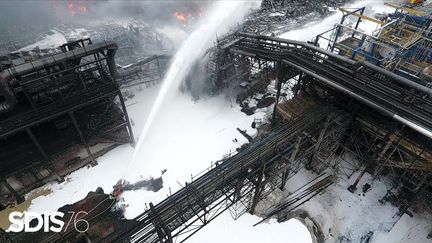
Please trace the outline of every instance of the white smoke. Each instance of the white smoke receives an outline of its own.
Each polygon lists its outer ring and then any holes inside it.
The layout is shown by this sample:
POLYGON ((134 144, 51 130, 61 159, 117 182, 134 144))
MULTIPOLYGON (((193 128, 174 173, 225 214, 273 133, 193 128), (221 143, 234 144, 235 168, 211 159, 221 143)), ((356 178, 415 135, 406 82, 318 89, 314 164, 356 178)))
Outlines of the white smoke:
POLYGON ((140 150, 148 132, 158 112, 164 101, 169 99, 170 95, 177 90, 180 84, 186 77, 188 73, 191 69, 194 63, 198 58, 202 57, 206 49, 210 47, 216 38, 217 34, 222 34, 229 30, 229 28, 243 20, 246 15, 251 9, 259 7, 261 2, 260 0, 239 0, 235 1, 216 1, 207 15, 203 18, 201 24, 197 28, 184 42, 176 54, 172 63, 164 79, 163 83, 142 131, 130 162, 129 167, 133 164, 136 158, 137 154, 140 150))

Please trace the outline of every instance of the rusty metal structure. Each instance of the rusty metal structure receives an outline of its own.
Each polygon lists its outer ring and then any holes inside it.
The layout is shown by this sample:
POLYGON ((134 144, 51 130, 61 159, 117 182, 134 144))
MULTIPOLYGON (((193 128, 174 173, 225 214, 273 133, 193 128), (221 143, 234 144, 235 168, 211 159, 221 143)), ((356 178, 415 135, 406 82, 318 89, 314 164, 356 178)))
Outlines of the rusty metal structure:
POLYGON ((21 201, 23 194, 51 180, 61 181, 63 176, 87 164, 96 165, 96 158, 119 144, 135 142, 121 91, 117 82, 118 75, 114 57, 118 46, 114 42, 92 43, 90 38, 67 43, 61 46, 61 51, 54 55, 18 57, 13 55, 2 60, 0 68, 0 147, 1 185, 0 190, 2 204, 7 205, 14 201, 21 201))

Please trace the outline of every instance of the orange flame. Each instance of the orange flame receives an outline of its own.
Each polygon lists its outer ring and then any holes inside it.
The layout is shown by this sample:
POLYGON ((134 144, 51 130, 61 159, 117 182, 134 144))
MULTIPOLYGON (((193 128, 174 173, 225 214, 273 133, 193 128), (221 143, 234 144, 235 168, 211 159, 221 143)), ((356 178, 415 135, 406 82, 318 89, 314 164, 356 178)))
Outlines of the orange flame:
POLYGON ((88 8, 85 4, 80 1, 68 0, 67 5, 67 7, 71 15, 71 16, 75 16, 78 13, 86 13, 88 12, 88 8))
POLYGON ((178 20, 184 22, 186 22, 191 15, 190 13, 176 12, 175 11, 174 15, 177 19, 178 20))

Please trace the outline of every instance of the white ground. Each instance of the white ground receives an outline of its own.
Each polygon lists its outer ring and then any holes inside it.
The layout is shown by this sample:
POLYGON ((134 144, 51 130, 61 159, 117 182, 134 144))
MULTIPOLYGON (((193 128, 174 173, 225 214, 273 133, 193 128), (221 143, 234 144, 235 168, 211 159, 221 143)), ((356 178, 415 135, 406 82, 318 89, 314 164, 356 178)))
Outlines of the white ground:
MULTIPOLYGON (((306 211, 314 221, 319 224, 325 237, 326 242, 362 242, 362 238, 370 232, 374 232, 370 242, 381 242, 402 243, 406 242, 415 243, 432 242, 426 238, 432 228, 430 221, 432 217, 426 213, 414 214, 413 219, 405 214, 401 218, 398 213, 399 209, 388 203, 382 204, 378 201, 385 196, 388 189, 384 178, 373 181, 369 174, 365 174, 357 187, 356 193, 351 193, 347 189, 356 179, 359 173, 357 172, 349 178, 342 176, 331 186, 323 193, 313 198, 297 209, 306 211), (365 183, 369 183, 373 186, 364 196, 361 189, 365 183)), ((261 212, 270 212, 269 205, 276 205, 283 202, 288 195, 318 176, 303 169, 287 182, 286 190, 282 191, 276 191, 258 205, 257 210, 261 212)))
MULTIPOLYGON (((106 192, 110 192, 114 184, 120 179, 125 179, 132 182, 149 176, 158 177, 164 168, 168 171, 163 175, 164 185, 163 189, 156 193, 141 190, 125 193, 124 197, 129 206, 126 212, 127 218, 131 218, 144 211, 144 204, 150 202, 156 203, 165 198, 171 188, 172 192, 180 188, 178 182, 182 184, 190 179, 190 175, 198 173, 210 165, 211 161, 216 161, 245 142, 245 138, 236 131, 237 127, 247 130, 252 136, 255 132, 250 126, 254 116, 249 117, 239 111, 239 106, 226 101, 223 97, 211 98, 194 103, 189 95, 176 93, 169 104, 162 107, 147 135, 139 155, 139 159, 133 166, 133 170, 126 171, 128 162, 133 152, 133 148, 128 145, 124 145, 112 151, 98 159, 99 165, 93 168, 84 168, 71 174, 66 182, 60 184, 54 183, 44 186, 54 191, 50 195, 38 198, 34 200, 29 210, 38 212, 55 211, 63 205, 73 203, 85 197, 88 192, 101 186, 106 192), (238 139, 238 143, 233 142, 234 137, 238 139)), ((298 220, 293 220, 280 224, 262 224, 252 229, 252 225, 260 219, 250 215, 245 215, 236 221, 232 220, 229 213, 225 213, 190 239, 189 242, 229 242, 233 243, 240 242, 311 242, 311 238, 306 228, 298 220)), ((139 136, 155 99, 159 86, 136 92, 135 97, 127 101, 128 111, 134 125, 135 137, 139 136)), ((340 14, 335 14, 318 23, 309 24, 305 30, 293 31, 282 36, 290 39, 308 40, 331 27, 340 20, 340 14)), ((365 5, 374 7, 382 5, 382 1, 360 1, 355 4, 361 6, 365 5)), ((387 236, 382 236, 382 241, 376 242, 389 242, 387 236)), ((263 117, 262 113, 256 116, 263 117)))

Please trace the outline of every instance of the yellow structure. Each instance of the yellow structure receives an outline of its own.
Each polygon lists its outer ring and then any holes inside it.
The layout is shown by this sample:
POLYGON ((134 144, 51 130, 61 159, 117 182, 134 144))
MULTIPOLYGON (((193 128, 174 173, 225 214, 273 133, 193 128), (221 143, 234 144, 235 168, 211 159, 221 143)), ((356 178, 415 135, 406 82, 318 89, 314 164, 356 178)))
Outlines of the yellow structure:
POLYGON ((352 12, 352 11, 342 8, 340 8, 340 11, 346 14, 349 14, 360 18, 363 19, 373 22, 378 24, 383 25, 386 23, 384 22, 371 17, 364 15, 352 12))
MULTIPOLYGON (((428 15, 428 13, 420 10, 416 10, 416 9, 405 6, 399 5, 394 3, 390 3, 386 2, 384 5, 398 9, 404 12, 412 14, 418 16, 424 16, 428 15)), ((418 5, 424 2, 423 0, 422 1, 416 0, 408 0, 410 5, 418 5), (410 2, 418 2, 420 3, 412 3, 410 2)))

